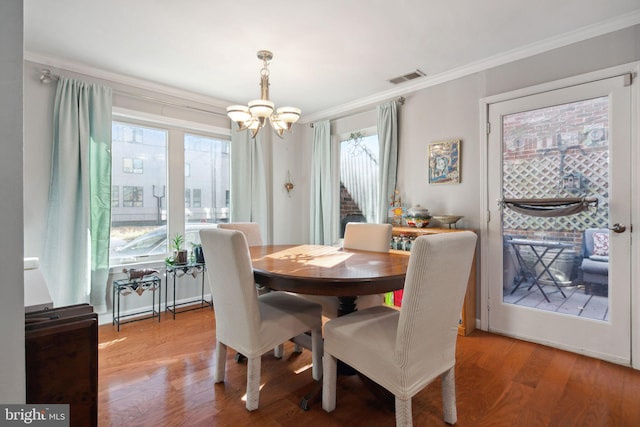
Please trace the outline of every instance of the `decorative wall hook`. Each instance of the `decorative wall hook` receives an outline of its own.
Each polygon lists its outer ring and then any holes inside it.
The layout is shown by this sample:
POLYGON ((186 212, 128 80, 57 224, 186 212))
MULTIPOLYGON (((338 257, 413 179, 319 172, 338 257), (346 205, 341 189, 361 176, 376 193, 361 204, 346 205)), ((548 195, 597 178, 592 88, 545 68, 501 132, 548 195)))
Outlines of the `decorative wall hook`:
POLYGON ((291 175, 290 171, 287 171, 287 173, 284 186, 289 196, 290 197, 291 197, 290 193, 294 188, 294 184, 291 175))

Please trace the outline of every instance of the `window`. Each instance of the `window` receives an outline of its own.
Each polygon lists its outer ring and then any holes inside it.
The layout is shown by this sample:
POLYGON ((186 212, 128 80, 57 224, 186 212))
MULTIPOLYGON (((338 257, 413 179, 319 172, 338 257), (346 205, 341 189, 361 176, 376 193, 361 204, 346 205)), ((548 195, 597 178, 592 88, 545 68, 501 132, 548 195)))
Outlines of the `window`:
POLYGON ((379 151, 377 134, 373 134, 370 130, 353 132, 340 138, 340 238, 344 238, 344 229, 347 222, 377 222, 378 192, 378 159, 379 151))
MULTIPOLYGON (((165 190, 167 186, 167 155, 168 133, 165 129, 138 124, 113 121, 112 127, 112 165, 122 165, 122 169, 112 168, 112 178, 113 186, 122 188, 122 206, 112 206, 111 241, 111 264, 121 263, 123 257, 133 260, 151 251, 146 249, 153 239, 144 239, 147 234, 166 224, 166 199, 165 190)), ((166 237, 166 230, 160 233, 159 239, 166 237)), ((167 250, 162 248, 163 254, 167 250)))
POLYGON ((119 186, 115 185, 117 186, 112 186, 111 197, 111 204, 112 208, 114 207, 118 207, 120 206, 119 201, 119 186))
POLYGON ((143 135, 144 133, 142 129, 137 127, 131 126, 112 126, 112 140, 121 142, 126 143, 143 143, 143 135))
POLYGON ((185 133, 184 140, 185 171, 189 169, 189 176, 185 175, 185 222, 190 223, 221 222, 229 221, 229 201, 228 197, 230 172, 229 141, 207 136, 185 133))
POLYGON ((186 188, 185 191, 185 208, 190 208, 191 206, 191 189, 186 188))
POLYGON ((201 198, 201 189, 193 189, 192 192, 192 204, 193 208, 198 208, 202 207, 201 198))
POLYGON ((177 234, 184 234, 186 242, 185 247, 191 249, 191 242, 198 242, 198 231, 207 224, 228 220, 230 179, 229 140, 209 134, 198 134, 186 131, 182 122, 175 126, 164 122, 166 118, 160 118, 152 123, 128 118, 121 118, 114 114, 118 119, 112 124, 112 164, 123 166, 113 168, 111 249, 110 258, 111 265, 149 260, 161 260, 168 256, 170 238, 177 234), (171 162, 171 158, 181 158, 184 154, 184 163, 171 162), (181 215, 168 215, 185 210, 184 222, 181 215))
POLYGON ((130 158, 123 158, 122 161, 123 166, 122 171, 125 173, 130 173, 143 174, 143 163, 142 159, 130 158))
POLYGON ((144 192, 143 187, 123 186, 123 207, 143 207, 144 203, 144 197, 143 199, 144 192))

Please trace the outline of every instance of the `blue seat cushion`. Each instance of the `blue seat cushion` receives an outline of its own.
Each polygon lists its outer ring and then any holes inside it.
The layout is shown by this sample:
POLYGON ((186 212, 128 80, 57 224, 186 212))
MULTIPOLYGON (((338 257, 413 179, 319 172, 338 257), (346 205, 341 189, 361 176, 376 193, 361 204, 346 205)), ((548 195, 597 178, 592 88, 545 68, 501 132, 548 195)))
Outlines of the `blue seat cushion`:
POLYGON ((608 262, 604 261, 597 261, 589 258, 585 258, 582 262, 581 268, 584 273, 597 274, 608 276, 608 262))

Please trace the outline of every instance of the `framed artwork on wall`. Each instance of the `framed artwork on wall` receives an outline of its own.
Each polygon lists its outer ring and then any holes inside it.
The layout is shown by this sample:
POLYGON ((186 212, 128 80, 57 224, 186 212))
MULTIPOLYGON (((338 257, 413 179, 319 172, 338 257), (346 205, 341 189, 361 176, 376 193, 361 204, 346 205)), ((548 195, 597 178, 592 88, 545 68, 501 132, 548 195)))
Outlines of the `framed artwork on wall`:
POLYGON ((460 183, 460 150, 461 140, 448 140, 430 143, 428 147, 428 184, 456 183, 460 183))

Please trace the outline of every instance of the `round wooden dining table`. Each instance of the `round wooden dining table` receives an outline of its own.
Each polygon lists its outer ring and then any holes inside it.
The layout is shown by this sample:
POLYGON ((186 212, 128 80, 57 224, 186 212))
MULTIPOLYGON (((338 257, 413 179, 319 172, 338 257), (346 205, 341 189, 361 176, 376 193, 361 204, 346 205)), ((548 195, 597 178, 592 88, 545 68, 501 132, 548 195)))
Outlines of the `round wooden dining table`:
POLYGON ((389 252, 389 253, 346 249, 332 246, 315 245, 269 245, 249 247, 250 251, 256 283, 274 290, 313 295, 336 296, 340 301, 340 315, 354 310, 357 296, 364 295, 379 294, 402 289, 409 260, 409 253, 389 252))
MULTIPOLYGON (((313 295, 336 296, 340 301, 338 315, 343 315, 354 311, 356 306, 356 298, 361 295, 380 294, 403 288, 409 260, 409 252, 392 251, 388 253, 347 249, 332 246, 314 245, 269 245, 249 247, 253 266, 254 278, 257 284, 273 290, 313 295)), ((393 408, 393 396, 366 377, 360 375, 367 387, 386 404, 393 408)), ((321 393, 322 381, 313 390, 302 398, 300 405, 302 409, 309 410, 311 402, 318 400, 321 393)), ((338 369, 340 375, 351 375, 358 372, 339 362, 338 369)))

